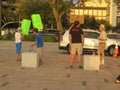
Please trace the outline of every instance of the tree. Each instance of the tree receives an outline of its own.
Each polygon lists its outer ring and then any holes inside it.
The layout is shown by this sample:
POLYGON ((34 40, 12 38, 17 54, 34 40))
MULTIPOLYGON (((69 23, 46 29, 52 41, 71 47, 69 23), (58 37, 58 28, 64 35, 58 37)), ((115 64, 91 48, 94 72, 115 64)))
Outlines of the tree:
POLYGON ((48 3, 49 3, 52 9, 53 13, 54 14, 57 25, 57 29, 60 30, 60 33, 64 32, 63 31, 62 23, 61 22, 61 18, 64 13, 69 9, 70 9, 70 7, 72 4, 72 2, 66 3, 62 0, 44 0, 48 3))
POLYGON ((61 31, 59 32, 62 33, 64 31, 62 26, 61 19, 61 18, 64 14, 66 12, 70 10, 72 6, 76 5, 77 4, 84 6, 84 3, 89 0, 79 0, 75 3, 73 5, 72 0, 44 0, 48 3, 49 3, 52 9, 53 13, 54 14, 57 25, 57 29, 61 31))
POLYGON ((52 10, 49 4, 45 2, 42 0, 30 0, 32 1, 27 0, 25 1, 20 1, 19 4, 17 11, 19 17, 20 15, 20 20, 25 19, 31 19, 31 15, 34 14, 40 14, 41 15, 43 24, 46 25, 50 26, 53 25, 54 27, 55 20, 54 16, 52 12, 52 10))

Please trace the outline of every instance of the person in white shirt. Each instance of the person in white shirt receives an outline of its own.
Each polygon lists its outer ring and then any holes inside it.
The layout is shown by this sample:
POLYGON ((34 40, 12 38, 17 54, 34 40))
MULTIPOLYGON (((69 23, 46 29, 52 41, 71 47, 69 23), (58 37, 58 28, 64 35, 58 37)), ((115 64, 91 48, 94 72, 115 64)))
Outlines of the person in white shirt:
POLYGON ((15 37, 16 49, 16 61, 22 60, 20 58, 21 54, 22 44, 22 39, 21 28, 17 28, 17 31, 15 33, 15 37))

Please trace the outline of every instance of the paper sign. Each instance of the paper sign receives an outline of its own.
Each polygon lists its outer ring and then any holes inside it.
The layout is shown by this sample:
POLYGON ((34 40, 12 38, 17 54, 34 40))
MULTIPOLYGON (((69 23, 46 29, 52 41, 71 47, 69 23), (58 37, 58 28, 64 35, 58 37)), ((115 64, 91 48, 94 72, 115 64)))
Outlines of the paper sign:
POLYGON ((21 26, 22 32, 24 35, 28 35, 29 33, 30 28, 31 24, 31 21, 26 19, 23 19, 22 22, 21 26))
POLYGON ((32 20, 33 28, 37 28, 40 32, 41 31, 43 30, 43 26, 41 18, 42 17, 38 14, 34 14, 31 16, 32 20))
POLYGON ((80 23, 80 24, 84 24, 84 16, 82 15, 76 15, 72 14, 74 15, 70 15, 70 23, 74 23, 77 19, 80 23))

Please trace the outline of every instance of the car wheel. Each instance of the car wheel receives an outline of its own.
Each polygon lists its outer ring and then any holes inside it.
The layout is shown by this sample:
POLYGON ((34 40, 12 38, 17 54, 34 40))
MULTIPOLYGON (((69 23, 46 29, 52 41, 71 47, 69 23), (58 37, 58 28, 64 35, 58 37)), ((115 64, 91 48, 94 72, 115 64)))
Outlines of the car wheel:
POLYGON ((110 48, 109 46, 108 53, 111 57, 112 55, 113 57, 114 53, 115 46, 111 46, 110 48))
POLYGON ((69 46, 71 45, 67 45, 67 51, 69 55, 70 53, 71 47, 69 46))

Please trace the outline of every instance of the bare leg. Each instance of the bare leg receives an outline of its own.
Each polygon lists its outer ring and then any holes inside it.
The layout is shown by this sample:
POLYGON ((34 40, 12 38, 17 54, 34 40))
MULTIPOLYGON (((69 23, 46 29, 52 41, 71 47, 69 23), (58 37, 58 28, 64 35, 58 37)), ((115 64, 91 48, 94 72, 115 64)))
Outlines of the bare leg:
POLYGON ((101 54, 98 50, 97 53, 99 57, 100 63, 101 65, 101 54))
POLYGON ((103 61, 101 61, 103 65, 104 63, 104 52, 102 52, 101 55, 101 60, 103 61))
POLYGON ((82 55, 80 54, 78 54, 78 61, 80 67, 82 63, 82 55))
POLYGON ((16 54, 16 60, 20 60, 20 54, 16 54))
POLYGON ((71 67, 73 64, 74 58, 75 60, 75 56, 76 55, 72 54, 70 56, 70 63, 71 67))

